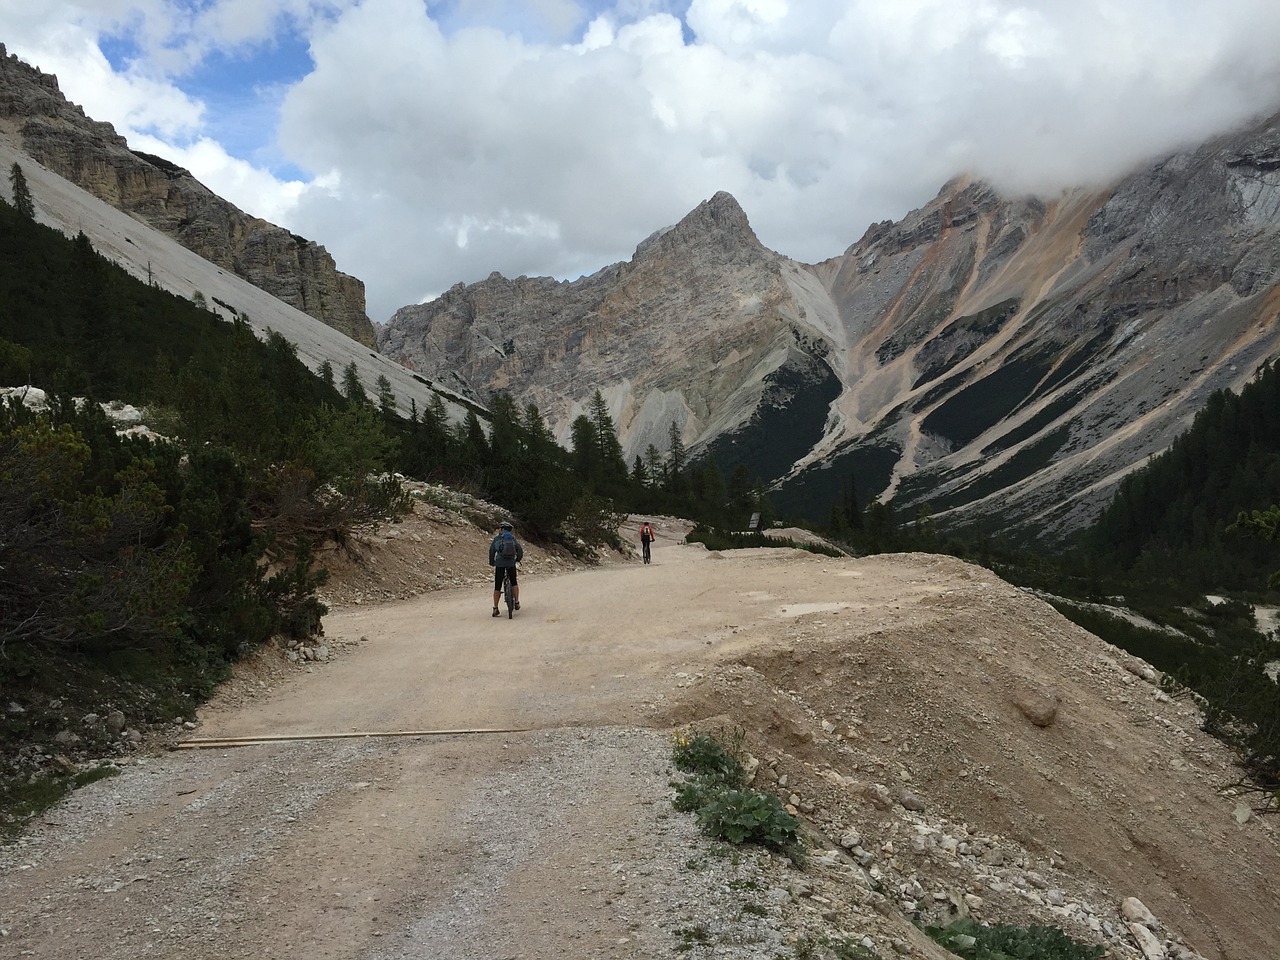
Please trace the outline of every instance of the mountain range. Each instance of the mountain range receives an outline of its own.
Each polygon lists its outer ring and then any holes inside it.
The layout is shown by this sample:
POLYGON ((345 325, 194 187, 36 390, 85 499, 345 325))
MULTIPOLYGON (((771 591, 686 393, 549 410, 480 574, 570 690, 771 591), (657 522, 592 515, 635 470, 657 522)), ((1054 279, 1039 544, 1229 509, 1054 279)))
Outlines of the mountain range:
POLYGON ((131 152, 115 131, 64 100, 53 78, 0 51, 0 160, 31 158, 39 190, 65 197, 62 214, 47 205, 41 216, 87 232, 96 247, 188 297, 198 288, 220 305, 248 297, 248 283, 292 306, 289 335, 309 364, 360 362, 363 376, 390 375, 402 402, 444 393, 458 412, 508 390, 520 404, 535 403, 562 442, 597 390, 605 398, 628 460, 668 445, 673 424, 691 455, 711 455, 726 472, 741 463, 766 484, 781 510, 823 520, 851 483, 860 503, 877 496, 908 517, 929 513, 950 529, 1058 543, 1093 520, 1122 478, 1168 446, 1216 389, 1238 389, 1280 350, 1280 115, 1155 162, 1114 183, 1064 191, 1052 197, 1010 197, 974 177, 958 177, 900 221, 875 224, 841 254, 812 265, 765 248, 736 199, 722 191, 638 245, 632 258, 573 281, 493 275, 400 310, 379 329, 364 314, 363 284, 339 272, 322 247, 241 212, 164 159, 131 152), (175 271, 151 227, 213 264, 196 288, 188 259, 175 271), (122 222, 70 198, 77 187, 129 214, 122 222), (134 236, 150 238, 145 259, 134 236))
POLYGON ((875 224, 842 254, 817 264, 800 263, 763 247, 734 198, 722 192, 638 246, 633 258, 572 282, 496 275, 397 312, 379 335, 380 350, 479 399, 499 388, 536 402, 562 437, 597 388, 609 402, 629 458, 653 444, 664 450, 672 422, 692 452, 714 454, 722 468, 742 463, 770 484, 783 508, 822 520, 851 479, 861 503, 877 495, 911 516, 925 510, 952 528, 1059 541, 1093 519, 1121 478, 1169 445, 1214 390, 1237 389, 1280 350, 1280 118, 1274 117, 1160 161, 1104 188, 1074 189, 1051 198, 1007 197, 982 181, 960 177, 900 221, 875 224))
MULTIPOLYGON (((305 246, 290 239, 291 254, 273 264, 274 283, 265 285, 183 243, 183 238, 229 230, 223 241, 208 241, 217 247, 245 235, 242 227, 272 235, 292 236, 281 228, 249 218, 193 180, 186 184, 202 196, 199 209, 221 211, 211 219, 193 218, 179 236, 153 224, 142 211, 118 207, 119 192, 104 199, 31 155, 32 130, 54 127, 65 144, 81 144, 69 151, 76 157, 97 157, 83 169, 94 168, 97 182, 121 184, 154 182, 154 173, 140 172, 145 161, 130 153, 109 125, 91 120, 59 94, 56 79, 7 54, 0 43, 0 168, 0 190, 9 191, 11 166, 18 163, 31 190, 37 219, 70 235, 83 232, 94 249, 139 278, 188 299, 202 299, 210 311, 224 319, 241 318, 261 336, 275 330, 295 345, 299 358, 315 372, 327 362, 338 376, 353 363, 365 390, 376 397, 378 377, 387 377, 401 412, 426 409, 438 395, 455 418, 461 417, 471 403, 452 391, 383 357, 372 349, 373 329, 364 313, 363 284, 353 279, 350 289, 359 293, 358 317, 367 327, 367 343, 352 338, 357 332, 341 317, 316 318, 278 295, 281 287, 303 288, 311 282, 296 253, 305 246), (103 143, 111 149, 95 153, 103 143)), ((310 243, 321 254, 309 261, 313 266, 327 261, 332 284, 343 283, 324 249, 310 243)))

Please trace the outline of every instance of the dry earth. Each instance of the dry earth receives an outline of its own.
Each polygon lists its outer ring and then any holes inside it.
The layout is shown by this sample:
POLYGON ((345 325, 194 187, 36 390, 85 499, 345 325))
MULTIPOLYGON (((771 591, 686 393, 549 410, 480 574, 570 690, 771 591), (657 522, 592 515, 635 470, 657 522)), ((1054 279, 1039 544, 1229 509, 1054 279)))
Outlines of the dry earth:
POLYGON ((0 955, 50 958, 225 957, 392 958, 711 957, 946 956, 907 922, 970 915, 989 922, 1054 925, 1119 957, 1155 957, 1266 960, 1280 955, 1280 845, 1274 824, 1222 789, 1233 777, 1226 750, 1198 730, 1195 707, 1161 693, 1149 668, 1064 621, 1052 608, 977 567, 926 554, 835 560, 785 548, 714 553, 680 543, 686 527, 661 517, 652 566, 621 556, 592 568, 530 546, 521 572, 524 606, 514 621, 490 619, 483 531, 434 491, 406 522, 365 537, 353 561, 334 554, 325 660, 290 662, 278 653, 259 657, 202 712, 196 738, 300 736, 246 746, 153 753, 79 792, 0 853, 0 955), (731 851, 698 835, 691 817, 671 809, 671 731, 684 725, 744 734, 758 786, 778 792, 802 817, 811 853, 803 868, 764 850, 731 851), (1120 908, 1135 896, 1159 919, 1131 924, 1120 908))

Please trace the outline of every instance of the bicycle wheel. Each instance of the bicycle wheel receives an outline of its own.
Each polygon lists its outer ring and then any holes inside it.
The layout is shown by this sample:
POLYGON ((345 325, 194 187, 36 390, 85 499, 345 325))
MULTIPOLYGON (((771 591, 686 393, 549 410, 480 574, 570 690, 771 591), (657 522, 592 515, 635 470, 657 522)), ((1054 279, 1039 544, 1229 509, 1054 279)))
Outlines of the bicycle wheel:
POLYGON ((509 574, 504 577, 503 593, 509 619, 513 619, 514 605, 514 596, 512 582, 509 574))

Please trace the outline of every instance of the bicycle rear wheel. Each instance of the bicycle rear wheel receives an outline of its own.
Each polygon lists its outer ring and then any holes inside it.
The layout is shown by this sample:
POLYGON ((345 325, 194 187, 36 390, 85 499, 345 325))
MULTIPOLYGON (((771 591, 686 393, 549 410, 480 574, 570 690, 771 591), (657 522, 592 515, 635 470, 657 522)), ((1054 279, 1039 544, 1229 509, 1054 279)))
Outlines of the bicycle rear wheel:
POLYGON ((505 602, 509 619, 513 619, 514 605, 514 596, 512 583, 509 573, 504 579, 503 589, 505 602))

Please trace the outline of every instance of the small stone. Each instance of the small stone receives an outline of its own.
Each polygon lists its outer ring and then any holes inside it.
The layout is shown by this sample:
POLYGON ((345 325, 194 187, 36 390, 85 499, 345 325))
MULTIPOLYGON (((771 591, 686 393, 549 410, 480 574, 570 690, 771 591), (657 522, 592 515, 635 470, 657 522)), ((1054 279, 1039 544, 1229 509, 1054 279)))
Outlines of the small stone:
POLYGON ((1159 929, 1159 922, 1142 901, 1135 897, 1128 897, 1121 903, 1121 914, 1128 922, 1141 924, 1153 929, 1159 929))
POLYGON ((1044 728, 1052 725, 1056 719, 1060 701, 1059 697, 1054 693, 1028 689, 1021 692, 1015 696, 1013 701, 1018 710, 1035 726, 1044 728))
POLYGON ((1159 939, 1142 923, 1131 922, 1127 925, 1134 939, 1146 960, 1167 960, 1168 955, 1159 939))
POLYGON ((856 830, 851 829, 844 832, 839 839, 840 846, 847 850, 851 850, 861 845, 862 839, 860 835, 856 830))
POLYGON ((900 804, 907 810, 915 812, 923 812, 926 808, 924 802, 914 794, 908 791, 904 791, 901 795, 899 799, 900 804))
POLYGON ((124 714, 120 710, 116 710, 109 713, 106 720, 106 726, 108 731, 112 734, 119 734, 124 730, 126 722, 124 714))

